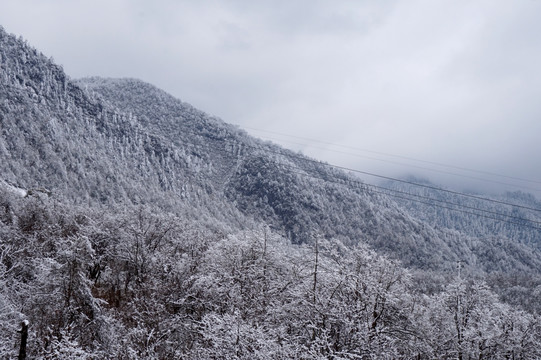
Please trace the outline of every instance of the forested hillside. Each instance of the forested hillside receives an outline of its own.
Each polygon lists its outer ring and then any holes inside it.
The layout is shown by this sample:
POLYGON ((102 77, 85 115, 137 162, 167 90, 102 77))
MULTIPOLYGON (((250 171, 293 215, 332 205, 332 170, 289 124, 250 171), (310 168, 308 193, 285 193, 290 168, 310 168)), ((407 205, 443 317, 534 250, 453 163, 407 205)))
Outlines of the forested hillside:
POLYGON ((463 195, 452 192, 440 191, 436 185, 419 179, 411 178, 404 182, 391 182, 386 185, 390 189, 399 191, 396 201, 416 217, 439 227, 459 230, 462 233, 477 237, 485 237, 497 234, 531 246, 541 250, 541 202, 530 194, 518 191, 505 193, 497 197, 488 197, 489 201, 482 200, 487 197, 480 194, 470 193, 463 195), (412 182, 422 185, 413 185, 412 182), (514 204, 518 206, 512 206, 507 204, 514 204))
POLYGON ((29 320, 28 355, 37 358, 195 358, 277 358, 538 358, 541 256, 531 237, 518 239, 496 227, 481 234, 458 227, 446 227, 396 203, 395 199, 328 165, 254 138, 217 118, 208 115, 146 83, 137 80, 91 78, 72 81, 59 66, 20 39, 0 29, 0 329, 0 358, 11 358, 18 352, 20 321, 29 320))
POLYGON ((232 127, 195 109, 152 86, 137 80, 89 78, 77 82, 83 87, 114 106, 130 114, 137 114, 138 123, 144 124, 150 133, 180 146, 192 146, 212 171, 206 174, 209 185, 219 195, 223 195, 245 214, 250 214, 280 230, 295 243, 310 242, 314 233, 339 239, 348 245, 360 241, 367 242, 375 248, 401 260, 407 266, 424 269, 449 270, 455 267, 456 261, 461 261, 477 270, 529 271, 538 272, 540 267, 539 254, 532 254, 530 247, 503 239, 493 240, 507 242, 510 250, 503 255, 505 260, 486 256, 486 246, 492 246, 492 240, 480 243, 469 234, 443 230, 419 221, 395 205, 395 197, 387 198, 355 178, 324 164, 267 143, 263 143, 232 127))
MULTIPOLYGON (((403 181, 388 182, 383 188, 390 189, 389 193, 395 196, 396 202, 414 216, 435 227, 454 230, 468 236, 474 237, 478 253, 484 257, 484 261, 492 264, 488 269, 488 282, 506 302, 517 305, 521 304, 541 312, 539 293, 541 286, 541 278, 538 274, 539 270, 532 272, 520 267, 509 266, 513 261, 509 255, 530 251, 536 254, 541 247, 541 203, 533 195, 521 192, 509 192, 497 197, 489 197, 481 194, 469 193, 462 195, 447 189, 438 190, 438 186, 427 181, 414 178, 410 178, 403 181)), ((539 265, 533 265, 532 269, 539 269, 539 265)))
POLYGON ((0 190, 0 257, 2 261, 0 271, 0 356, 12 359, 18 352, 20 321, 30 321, 27 352, 31 358, 93 359, 166 359, 177 358, 206 359, 427 358, 511 358, 534 359, 541 356, 539 345, 541 330, 538 317, 500 302, 483 280, 454 274, 442 290, 432 295, 423 295, 417 291, 411 273, 397 262, 381 256, 364 246, 347 247, 339 241, 320 238, 313 246, 295 245, 264 227, 236 232, 198 220, 189 220, 145 207, 124 206, 107 212, 63 205, 46 197, 22 197, 18 194, 0 190))

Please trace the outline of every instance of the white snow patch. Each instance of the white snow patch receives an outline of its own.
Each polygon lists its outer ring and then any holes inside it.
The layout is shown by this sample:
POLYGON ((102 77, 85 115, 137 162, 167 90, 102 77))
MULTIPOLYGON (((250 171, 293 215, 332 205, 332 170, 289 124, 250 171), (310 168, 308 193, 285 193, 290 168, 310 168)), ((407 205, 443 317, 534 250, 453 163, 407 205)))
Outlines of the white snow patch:
POLYGON ((16 186, 9 183, 4 180, 0 180, 0 185, 9 191, 22 197, 23 197, 27 196, 28 192, 27 190, 16 186))

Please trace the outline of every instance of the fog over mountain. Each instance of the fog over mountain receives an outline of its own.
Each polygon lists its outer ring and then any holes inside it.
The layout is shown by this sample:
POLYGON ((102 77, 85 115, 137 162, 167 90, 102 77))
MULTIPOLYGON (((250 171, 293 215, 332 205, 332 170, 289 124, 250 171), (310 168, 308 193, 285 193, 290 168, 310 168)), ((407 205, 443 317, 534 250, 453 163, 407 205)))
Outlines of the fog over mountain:
POLYGON ((150 83, 132 78, 87 77, 74 80, 61 66, 22 39, 0 28, 0 357, 83 359, 319 359, 323 358, 358 359, 442 359, 541 358, 541 220, 539 202, 533 195, 518 191, 499 198, 446 191, 418 179, 379 187, 361 181, 355 174, 256 137, 181 100, 150 83))
POLYGON ((538 64, 541 57, 539 42, 541 5, 540 1, 420 1, 304 1, 261 3, 206 1, 193 2, 164 0, 152 2, 118 0, 83 2, 28 0, 1 3, 0 22, 11 31, 21 35, 59 63, 75 78, 90 76, 140 78, 227 121, 239 125, 258 137, 270 137, 287 147, 336 164, 391 176, 417 175, 458 189, 504 191, 525 190, 539 195, 541 173, 535 157, 541 150, 537 136, 541 131, 539 105, 541 74, 538 64), (381 152, 535 181, 528 182, 385 156, 381 152), (308 138, 349 147, 344 148, 252 130, 257 129, 308 138), (486 183, 472 178, 481 178, 499 182, 486 183), (444 174, 417 167, 444 170, 444 174), (356 151, 352 147, 376 152, 356 151))

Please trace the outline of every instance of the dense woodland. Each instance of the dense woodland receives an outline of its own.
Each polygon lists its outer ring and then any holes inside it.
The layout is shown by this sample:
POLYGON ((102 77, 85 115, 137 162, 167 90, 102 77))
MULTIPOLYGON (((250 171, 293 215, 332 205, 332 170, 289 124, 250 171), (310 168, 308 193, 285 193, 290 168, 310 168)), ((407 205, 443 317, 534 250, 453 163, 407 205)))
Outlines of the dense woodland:
POLYGON ((30 321, 28 355, 39 358, 117 358, 121 359, 176 358, 270 359, 317 358, 353 359, 358 358, 495 358, 534 359, 540 356, 541 327, 537 316, 501 302, 482 279, 461 275, 458 268, 442 290, 430 295, 422 294, 414 283, 412 274, 395 261, 379 255, 362 244, 349 248, 337 240, 327 240, 315 233, 312 245, 294 245, 265 227, 235 232, 216 226, 152 211, 144 206, 96 211, 64 206, 42 195, 24 198, 4 191, 1 195, 1 270, 2 291, 0 295, 2 340, 0 352, 4 358, 16 354, 19 337, 17 333, 21 319, 30 321))
POLYGON ((436 185, 424 180, 412 177, 402 182, 390 182, 384 185, 384 189, 389 189, 388 193, 392 194, 395 190, 400 197, 396 197, 396 202, 404 207, 417 218, 429 223, 437 225, 441 227, 455 229, 462 233, 481 238, 496 234, 536 248, 541 249, 541 219, 541 202, 531 194, 520 191, 508 192, 492 198, 495 202, 482 201, 477 197, 483 197, 482 193, 468 193, 464 196, 456 193, 438 191, 433 189, 436 185), (429 187, 421 187, 409 184, 409 182, 425 185, 429 187), (520 208, 503 204, 519 204, 520 208), (443 206, 431 206, 434 202, 443 206), (532 208, 538 210, 532 212, 532 208), (433 199, 432 202, 426 199, 433 199))
MULTIPOLYGON (((194 359, 309 359, 316 358, 349 359, 441 358, 458 359, 534 359, 540 357, 541 270, 540 235, 538 230, 482 222, 451 213, 439 213, 399 200, 325 164, 248 136, 245 132, 208 115, 146 83, 137 80, 92 78, 72 81, 59 66, 17 37, 0 30, 0 358, 14 358, 19 352, 21 321, 29 321, 27 352, 29 358, 194 359)), ((538 206, 534 198, 515 195, 515 202, 538 206)), ((521 212, 519 216, 537 219, 535 214, 521 212)))

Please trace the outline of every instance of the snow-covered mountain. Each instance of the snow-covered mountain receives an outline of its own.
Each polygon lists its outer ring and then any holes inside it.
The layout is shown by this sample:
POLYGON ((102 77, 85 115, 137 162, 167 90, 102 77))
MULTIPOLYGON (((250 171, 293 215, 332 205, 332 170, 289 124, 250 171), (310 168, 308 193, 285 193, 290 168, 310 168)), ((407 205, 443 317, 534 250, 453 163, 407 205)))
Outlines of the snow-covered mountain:
POLYGON ((421 179, 409 178, 402 182, 396 181, 385 184, 385 189, 390 189, 389 194, 397 194, 395 201, 414 216, 435 227, 457 230, 464 234, 479 238, 484 238, 496 236, 508 238, 516 242, 522 243, 537 249, 541 249, 541 202, 532 195, 524 192, 508 192, 498 196, 489 196, 477 193, 460 193, 447 189, 440 190, 437 185, 421 179))
MULTIPOLYGON (((296 243, 310 243, 316 235, 339 239, 346 244, 367 243, 376 250, 401 260, 405 266, 427 270, 451 271, 459 260, 474 272, 490 270, 525 270, 539 272, 541 257, 529 247, 530 242, 509 240, 497 226, 483 234, 461 228, 454 231, 428 217, 430 208, 419 212, 406 211, 395 203, 395 199, 374 192, 355 177, 314 160, 251 137, 244 132, 181 101, 147 83, 131 79, 111 79, 91 78, 73 81, 56 65, 32 48, 3 32, 2 39, 1 95, 3 100, 0 110, 2 124, 1 165, 3 179, 23 188, 44 187, 51 190, 55 197, 78 204, 101 205, 129 203, 134 204, 151 204, 157 208, 173 212, 198 210, 235 227, 251 226, 252 221, 266 223, 296 243), (504 241, 510 249, 496 259, 487 256, 485 246, 504 241), (472 237, 483 235, 482 244, 472 237)), ((472 223, 469 229, 478 228, 472 223)))
MULTIPOLYGON (((466 217, 455 227, 443 215, 432 216, 429 210, 396 203, 397 199, 378 193, 352 175, 270 143, 262 141, 140 80, 90 78, 72 81, 59 66, 22 41, 0 29, 0 234, 2 238, 0 279, 9 291, 0 294, 11 317, 47 311, 52 331, 44 319, 34 335, 44 342, 33 344, 44 353, 53 349, 114 349, 102 335, 118 327, 125 345, 135 338, 144 343, 166 339, 182 342, 184 347, 174 350, 171 344, 156 345, 152 352, 162 354, 196 354, 191 347, 221 347, 207 338, 231 330, 229 321, 240 321, 253 338, 269 336, 277 358, 287 358, 296 351, 288 347, 296 337, 307 355, 309 339, 332 337, 338 353, 366 335, 370 351, 383 351, 391 342, 372 342, 377 331, 392 327, 394 346, 389 357, 436 352, 430 344, 419 345, 409 336, 397 335, 410 325, 428 333, 430 329, 410 321, 404 306, 415 306, 397 294, 401 291, 412 299, 418 290, 441 299, 425 300, 420 317, 445 317, 428 309, 454 294, 492 294, 489 289, 456 278, 459 263, 462 277, 483 278, 510 303, 535 312, 541 275, 541 256, 537 240, 519 238, 523 234, 488 225, 481 233, 466 217), (354 311, 345 305, 351 300, 371 318, 367 333, 346 341, 339 336, 352 336, 340 320, 345 313, 324 316, 311 326, 303 313, 292 316, 300 322, 283 329, 284 314, 297 312, 294 303, 318 318, 318 274, 326 297, 324 311, 354 311), (49 298, 33 297, 35 307, 17 307, 21 296, 15 285, 28 284, 42 287, 49 298), (180 335, 173 335, 142 312, 151 292, 159 292, 159 302, 152 309, 180 335), (236 271, 253 275, 248 288, 237 288, 236 271), (56 319, 44 304, 60 299, 65 302, 56 319), (392 302, 393 315, 379 328, 386 301, 392 302), (220 296, 238 301, 235 310, 217 302, 220 296), (352 268, 364 275, 356 290, 349 287, 355 281, 352 268), (83 335, 84 324, 92 323, 92 335, 83 335), (201 329, 180 329, 179 321, 201 329), (303 326, 320 330, 302 333, 303 326), (49 275, 55 280, 49 285, 44 278, 49 275), (230 270, 233 278, 221 278, 230 270), (206 321, 215 324, 203 330, 206 321), (275 306, 281 309, 279 314, 271 311, 275 306)), ((145 357, 145 353, 123 353, 117 348, 120 358, 145 357)), ((200 352, 198 358, 208 358, 210 353, 200 352)), ((312 353, 328 354, 329 349, 312 353)), ((359 350, 354 356, 367 355, 359 350)))

